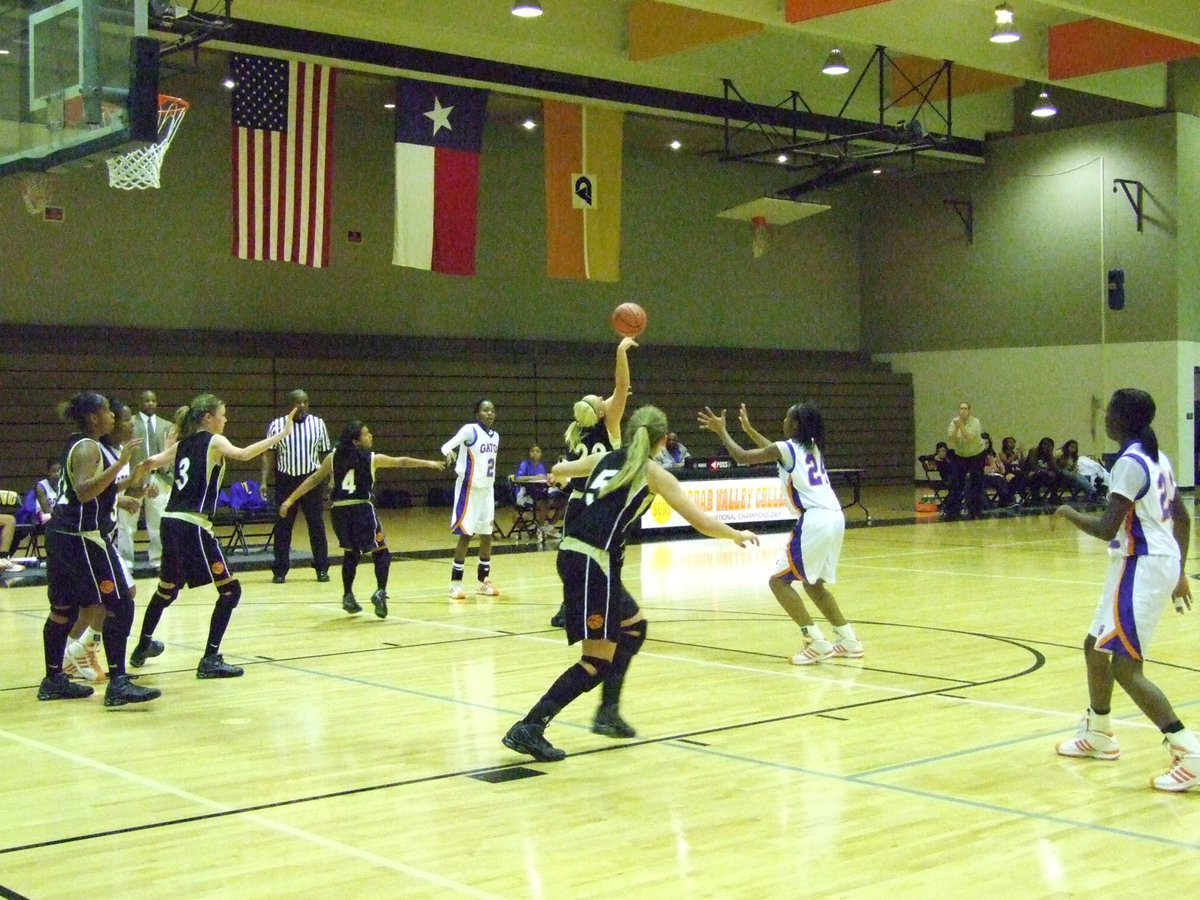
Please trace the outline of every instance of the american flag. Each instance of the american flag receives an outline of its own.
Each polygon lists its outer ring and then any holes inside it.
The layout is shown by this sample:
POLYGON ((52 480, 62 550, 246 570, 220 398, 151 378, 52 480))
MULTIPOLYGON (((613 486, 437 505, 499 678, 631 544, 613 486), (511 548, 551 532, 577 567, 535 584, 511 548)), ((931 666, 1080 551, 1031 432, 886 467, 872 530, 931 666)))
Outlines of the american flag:
POLYGON ((288 261, 321 268, 329 263, 333 116, 336 70, 329 66, 240 54, 231 55, 231 76, 235 84, 232 101, 232 176, 233 256, 244 259, 288 261))

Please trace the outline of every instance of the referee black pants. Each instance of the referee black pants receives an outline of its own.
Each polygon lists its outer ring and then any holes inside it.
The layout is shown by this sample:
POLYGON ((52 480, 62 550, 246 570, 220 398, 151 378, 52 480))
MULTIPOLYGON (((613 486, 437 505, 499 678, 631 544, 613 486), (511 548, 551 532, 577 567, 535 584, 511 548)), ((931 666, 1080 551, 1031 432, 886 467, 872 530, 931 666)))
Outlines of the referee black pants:
MULTIPOLYGON (((280 519, 276 524, 274 534, 274 557, 273 572, 276 577, 285 577, 290 569, 290 551, 293 528, 298 510, 302 510, 307 524, 314 567, 319 574, 328 570, 328 546, 323 519, 323 488, 318 486, 306 494, 290 508, 287 516, 280 519)), ((293 476, 276 471, 275 492, 275 501, 278 506, 306 479, 307 475, 293 476)))

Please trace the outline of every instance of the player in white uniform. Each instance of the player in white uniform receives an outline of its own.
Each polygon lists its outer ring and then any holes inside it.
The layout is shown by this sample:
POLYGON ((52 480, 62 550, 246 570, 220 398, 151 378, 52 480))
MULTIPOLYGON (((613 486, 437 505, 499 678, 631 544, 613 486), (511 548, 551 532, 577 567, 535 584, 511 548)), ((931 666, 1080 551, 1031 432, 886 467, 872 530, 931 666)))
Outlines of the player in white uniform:
POLYGON ((1169 771, 1150 780, 1152 788, 1181 793, 1200 783, 1200 742, 1194 733, 1185 728, 1163 692, 1143 674, 1143 659, 1159 620, 1170 599, 1180 614, 1191 607, 1190 585, 1183 565, 1189 547, 1190 519, 1177 491, 1170 460, 1160 451, 1152 423, 1156 407, 1150 394, 1130 387, 1115 392, 1107 407, 1106 434, 1121 445, 1121 453, 1112 468, 1108 505, 1101 516, 1089 515, 1062 504, 1055 512, 1055 518, 1066 518, 1087 534, 1110 542, 1110 567, 1094 619, 1084 643, 1090 704, 1075 737, 1057 744, 1056 751, 1063 756, 1116 760, 1121 752, 1111 729, 1110 716, 1114 682, 1119 683, 1141 710, 1164 733, 1164 744, 1173 761, 1169 771))
POLYGON ((844 536, 845 520, 840 504, 830 484, 823 460, 825 429, 821 413, 811 404, 798 403, 789 408, 783 421, 784 441, 772 442, 752 427, 744 403, 739 407, 739 423, 757 449, 745 450, 727 432, 724 410, 718 415, 707 407, 697 415, 699 425, 716 433, 735 460, 741 464, 777 463, 789 507, 800 516, 768 585, 779 604, 800 627, 806 645, 789 658, 794 665, 811 665, 835 657, 862 658, 864 649, 827 586, 836 581, 836 571, 844 536), (808 612, 793 583, 799 580, 805 592, 833 627, 834 637, 830 642, 808 612))
POLYGON ((472 536, 479 535, 478 594, 498 597, 499 591, 490 580, 491 542, 495 509, 494 492, 499 436, 493 427, 496 415, 493 401, 480 398, 475 407, 476 421, 463 426, 441 449, 448 465, 454 463, 457 476, 451 522, 452 533, 458 535, 453 564, 449 594, 451 599, 464 599, 463 579, 466 553, 472 536))

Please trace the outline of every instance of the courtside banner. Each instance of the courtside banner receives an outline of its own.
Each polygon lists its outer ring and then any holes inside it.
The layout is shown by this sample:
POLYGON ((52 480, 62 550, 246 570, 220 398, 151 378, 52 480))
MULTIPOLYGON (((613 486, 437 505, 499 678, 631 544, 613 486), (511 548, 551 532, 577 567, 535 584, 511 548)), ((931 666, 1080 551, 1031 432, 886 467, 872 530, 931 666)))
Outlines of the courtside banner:
POLYGON ((543 100, 547 223, 547 275, 551 277, 615 282, 619 279, 623 111, 548 100, 543 100))
MULTIPOLYGON (((732 525, 744 523, 795 520, 796 514, 786 504, 781 481, 777 476, 699 481, 679 481, 689 499, 699 508, 707 512, 723 523, 732 525)), ((641 529, 646 530, 689 527, 687 521, 669 506, 661 496, 657 496, 641 519, 641 529)))

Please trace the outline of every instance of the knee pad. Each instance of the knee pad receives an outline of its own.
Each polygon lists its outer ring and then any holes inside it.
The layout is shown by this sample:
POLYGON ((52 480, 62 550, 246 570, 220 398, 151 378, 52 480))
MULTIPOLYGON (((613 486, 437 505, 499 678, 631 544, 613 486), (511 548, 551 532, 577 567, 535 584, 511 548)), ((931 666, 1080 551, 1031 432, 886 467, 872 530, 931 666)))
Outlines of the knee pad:
POLYGON ((627 626, 623 626, 618 642, 618 647, 630 656, 637 654, 646 640, 648 624, 645 619, 627 626))
POLYGON ((218 587, 218 606, 224 606, 231 610, 237 607, 239 601, 241 596, 241 590, 240 581, 236 579, 232 579, 218 587))
POLYGON ((343 549, 343 565, 356 565, 362 557, 362 552, 355 549, 343 549))
POLYGON ((584 690, 586 692, 591 690, 597 685, 602 683, 605 674, 612 664, 611 662, 602 658, 587 655, 581 656, 581 663, 585 663, 589 664, 596 670, 594 675, 588 673, 586 668, 582 665, 579 666, 580 671, 583 672, 588 682, 584 690))
POLYGON ((392 557, 389 549, 385 546, 384 546, 374 550, 374 558, 377 564, 390 564, 392 557))
POLYGON ((151 601, 157 600, 164 607, 171 605, 177 597, 180 591, 179 586, 175 584, 169 585, 160 582, 158 587, 151 601))
POLYGON ((105 620, 103 630, 107 631, 111 628, 116 633, 128 636, 131 632, 134 616, 134 604, 132 598, 126 597, 120 597, 107 608, 108 616, 105 620))

